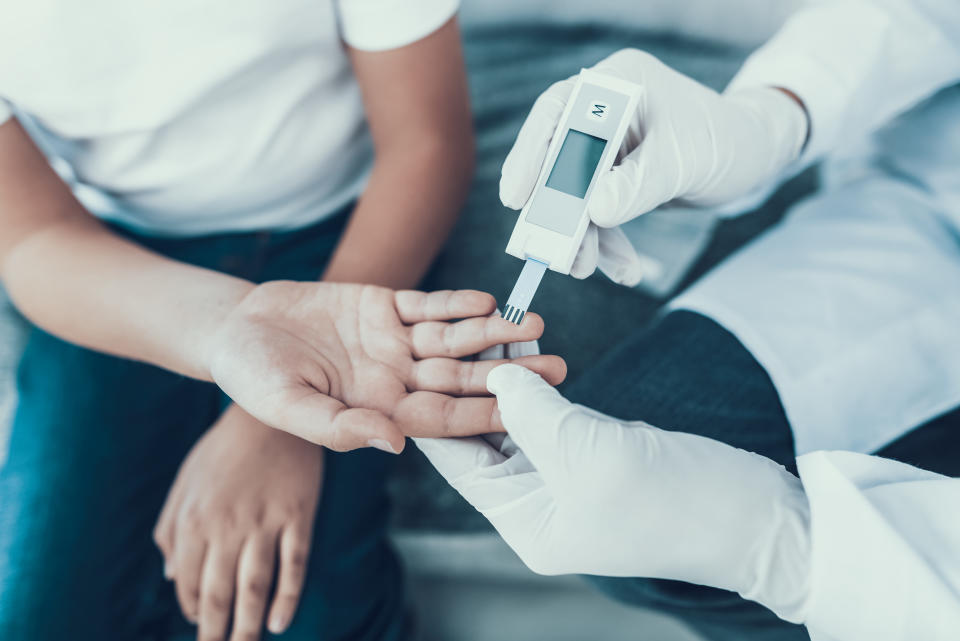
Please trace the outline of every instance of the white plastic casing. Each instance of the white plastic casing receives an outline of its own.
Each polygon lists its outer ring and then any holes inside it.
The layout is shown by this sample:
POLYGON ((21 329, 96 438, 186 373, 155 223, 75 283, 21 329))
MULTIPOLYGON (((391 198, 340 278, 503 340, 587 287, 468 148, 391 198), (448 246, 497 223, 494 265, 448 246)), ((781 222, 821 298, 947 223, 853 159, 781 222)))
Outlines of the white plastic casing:
POLYGON ((587 69, 582 69, 552 139, 534 190, 520 214, 506 249, 507 253, 521 259, 533 258, 547 264, 551 270, 565 274, 569 273, 590 222, 586 206, 599 175, 610 170, 614 163, 638 101, 640 87, 636 84, 587 69), (583 199, 545 185, 566 137, 571 129, 606 140, 606 144, 583 199))

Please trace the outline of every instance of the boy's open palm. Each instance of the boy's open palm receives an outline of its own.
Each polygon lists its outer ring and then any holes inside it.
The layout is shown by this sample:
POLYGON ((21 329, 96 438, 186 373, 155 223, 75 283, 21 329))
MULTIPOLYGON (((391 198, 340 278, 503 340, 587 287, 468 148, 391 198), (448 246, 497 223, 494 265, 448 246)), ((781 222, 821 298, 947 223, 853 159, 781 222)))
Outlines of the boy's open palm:
MULTIPOLYGON (((206 357, 212 378, 232 399, 260 421, 305 439, 341 451, 371 445, 398 452, 403 449, 405 436, 461 436, 501 430, 494 400, 484 387, 488 371, 505 361, 468 362, 457 360, 494 345, 536 339, 543 333, 543 321, 533 313, 519 326, 491 316, 496 304, 490 295, 475 291, 414 292, 363 285, 275 281, 258 286, 233 310, 216 332, 206 357)), ((553 385, 565 377, 565 363, 557 356, 530 356, 515 361, 539 373, 553 385)))

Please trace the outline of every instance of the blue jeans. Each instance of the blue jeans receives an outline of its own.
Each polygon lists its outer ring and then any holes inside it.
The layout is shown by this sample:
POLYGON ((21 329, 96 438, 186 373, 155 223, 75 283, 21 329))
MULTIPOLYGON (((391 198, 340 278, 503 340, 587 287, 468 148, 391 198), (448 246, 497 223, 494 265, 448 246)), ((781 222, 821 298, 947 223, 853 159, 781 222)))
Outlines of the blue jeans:
MULTIPOLYGON (((0 638, 4 641, 133 641, 171 638, 191 631, 176 605, 172 585, 163 580, 161 557, 150 536, 168 490, 186 453, 220 414, 227 401, 218 388, 147 365, 79 348, 33 327, 18 370, 19 401, 6 465, 0 471, 0 638)), ((392 458, 375 450, 328 455, 307 580, 299 610, 283 640, 378 640, 403 638, 405 622, 400 566, 385 536, 388 506, 383 483, 392 458)), ((277 279, 316 280, 339 239, 345 216, 340 216, 300 231, 232 234, 189 239, 130 238, 168 257, 258 281, 277 279)))
MULTIPOLYGON (((792 432, 768 374, 734 336, 706 317, 680 310, 669 314, 656 324, 626 340, 567 389, 569 399, 622 419, 646 421, 658 427, 700 434, 772 458, 796 473, 792 432)), ((803 627, 784 622, 759 605, 730 592, 675 581, 590 577, 592 583, 611 597, 630 604, 649 607, 675 615, 711 641, 800 641, 810 639, 803 627)), ((880 455, 951 476, 960 476, 960 409, 932 421, 882 449, 880 455)))

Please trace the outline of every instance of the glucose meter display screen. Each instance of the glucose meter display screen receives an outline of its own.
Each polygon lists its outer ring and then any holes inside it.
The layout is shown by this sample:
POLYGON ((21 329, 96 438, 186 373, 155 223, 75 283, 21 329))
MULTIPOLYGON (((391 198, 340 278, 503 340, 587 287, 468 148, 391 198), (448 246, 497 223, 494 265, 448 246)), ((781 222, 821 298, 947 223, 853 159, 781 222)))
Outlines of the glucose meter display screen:
POLYGON ((585 197, 589 185, 602 156, 607 140, 569 128, 551 172, 546 182, 546 186, 581 199, 585 197))

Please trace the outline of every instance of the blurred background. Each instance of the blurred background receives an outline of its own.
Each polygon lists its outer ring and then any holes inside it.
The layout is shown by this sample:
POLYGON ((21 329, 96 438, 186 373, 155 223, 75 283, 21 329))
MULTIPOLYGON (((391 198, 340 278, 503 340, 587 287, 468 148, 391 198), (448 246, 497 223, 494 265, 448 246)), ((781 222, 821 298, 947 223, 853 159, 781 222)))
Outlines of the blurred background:
MULTIPOLYGON (((456 233, 425 283, 425 288, 474 288, 489 291, 504 301, 522 265, 502 252, 516 216, 501 205, 497 195, 500 166, 533 100, 553 82, 566 77, 626 46, 648 50, 671 66, 717 89, 723 88, 750 50, 774 32, 795 3, 791 1, 736 0, 720 3, 710 0, 648 0, 630 3, 614 0, 593 0, 588 3, 552 0, 464 0, 462 19, 478 143, 477 173, 472 193, 456 233)), ((406 448, 390 488, 395 501, 394 539, 406 562, 423 640, 571 640, 578 639, 693 641, 696 635, 664 616, 619 605, 590 590, 579 578, 541 578, 528 571, 475 511, 438 476, 414 447, 406 448)), ((656 212, 638 220, 632 234, 642 249, 665 263, 662 277, 634 291, 618 287, 598 276, 580 282, 549 273, 532 307, 546 318, 548 332, 542 343, 543 351, 563 354, 570 366, 570 381, 635 328, 654 316, 666 296, 683 288, 721 259, 777 221, 788 206, 815 188, 815 175, 808 171, 784 186, 757 210, 734 220, 703 211, 656 212), (598 325, 596 310, 605 311, 598 325)), ((2 462, 7 424, 16 401, 11 378, 23 336, 23 323, 5 300, 0 310, 0 458, 2 462)))

